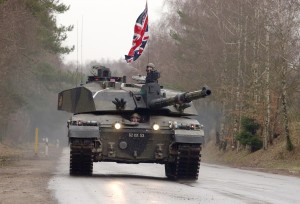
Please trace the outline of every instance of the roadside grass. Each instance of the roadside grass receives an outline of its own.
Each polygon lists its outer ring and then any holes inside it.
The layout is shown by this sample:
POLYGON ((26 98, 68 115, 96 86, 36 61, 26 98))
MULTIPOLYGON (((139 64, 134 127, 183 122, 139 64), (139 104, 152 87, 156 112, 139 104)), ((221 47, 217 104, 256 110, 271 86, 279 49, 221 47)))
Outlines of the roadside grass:
POLYGON ((21 144, 16 145, 14 144, 9 145, 5 144, 0 144, 0 167, 8 165, 15 161, 17 161, 26 158, 35 156, 34 155, 34 147, 33 145, 21 144))
POLYGON ((202 153, 202 162, 226 165, 234 167, 243 168, 247 168, 275 173, 293 175, 300 176, 300 146, 296 139, 298 138, 293 138, 294 144, 294 150, 290 152, 286 150, 285 145, 285 141, 282 137, 274 140, 273 145, 270 145, 266 151, 262 149, 252 153, 245 149, 241 149, 238 153, 236 150, 229 147, 225 150, 221 150, 215 145, 215 141, 209 141, 204 147, 202 153))
POLYGON ((18 160, 21 155, 21 152, 18 150, 7 146, 2 144, 0 144, 0 167, 4 166, 10 163, 10 162, 18 160))
POLYGON ((17 160, 20 158, 17 156, 0 156, 0 168, 7 165, 12 162, 17 160))

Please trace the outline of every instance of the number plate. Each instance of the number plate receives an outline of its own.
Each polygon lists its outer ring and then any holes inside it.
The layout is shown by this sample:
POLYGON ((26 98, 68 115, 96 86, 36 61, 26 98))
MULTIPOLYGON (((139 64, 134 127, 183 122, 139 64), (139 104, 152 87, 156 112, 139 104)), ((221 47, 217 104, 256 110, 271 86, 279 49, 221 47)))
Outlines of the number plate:
POLYGON ((142 138, 146 137, 146 134, 144 133, 128 133, 128 137, 131 138, 142 138))

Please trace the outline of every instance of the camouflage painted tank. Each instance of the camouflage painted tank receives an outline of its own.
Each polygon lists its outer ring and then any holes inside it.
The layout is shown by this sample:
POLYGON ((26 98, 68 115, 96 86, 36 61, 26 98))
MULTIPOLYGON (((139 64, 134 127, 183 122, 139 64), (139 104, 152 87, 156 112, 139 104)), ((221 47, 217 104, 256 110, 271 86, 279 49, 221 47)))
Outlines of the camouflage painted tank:
POLYGON ((93 171, 93 162, 107 162, 130 163, 134 164, 141 163, 157 163, 165 165, 165 173, 168 178, 173 179, 189 179, 196 180, 198 177, 201 155, 201 146, 204 141, 204 132, 201 124, 197 120, 190 118, 198 114, 191 101, 196 99, 203 98, 211 94, 211 91, 205 87, 198 91, 183 93, 163 89, 157 82, 158 74, 153 72, 153 76, 148 76, 147 83, 130 84, 126 83, 126 77, 112 77, 109 68, 101 67, 96 67, 98 74, 94 76, 89 76, 87 83, 83 86, 63 91, 58 96, 58 110, 62 110, 74 113, 72 117, 68 122, 68 134, 70 146, 70 175, 91 175, 93 171))

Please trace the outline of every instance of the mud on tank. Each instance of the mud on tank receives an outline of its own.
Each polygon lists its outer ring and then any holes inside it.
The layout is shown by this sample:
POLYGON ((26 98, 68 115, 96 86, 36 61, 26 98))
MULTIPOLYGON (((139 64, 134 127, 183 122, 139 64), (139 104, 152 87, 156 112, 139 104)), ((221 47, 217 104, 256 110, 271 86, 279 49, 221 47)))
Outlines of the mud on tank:
POLYGON ((159 74, 152 72, 146 77, 135 77, 139 83, 133 84, 126 83, 126 77, 112 77, 110 69, 103 66, 94 66, 93 68, 98 73, 93 76, 89 76, 86 85, 63 91, 58 94, 58 109, 73 113, 72 117, 68 122, 68 135, 70 146, 70 175, 91 175, 93 171, 93 162, 112 162, 136 164, 141 163, 157 163, 165 165, 165 174, 170 179, 184 179, 197 180, 201 158, 201 146, 204 141, 204 135, 203 126, 196 120, 190 117, 198 114, 191 101, 211 95, 211 90, 205 87, 197 91, 182 93, 176 91, 163 89, 158 82, 159 74))

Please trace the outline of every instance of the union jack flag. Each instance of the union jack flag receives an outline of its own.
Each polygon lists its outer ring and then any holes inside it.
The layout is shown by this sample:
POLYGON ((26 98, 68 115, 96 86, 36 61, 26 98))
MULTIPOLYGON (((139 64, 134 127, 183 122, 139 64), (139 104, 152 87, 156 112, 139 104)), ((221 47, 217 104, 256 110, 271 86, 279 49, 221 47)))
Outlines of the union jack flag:
POLYGON ((125 60, 129 63, 136 60, 142 53, 144 49, 149 38, 148 27, 148 15, 147 2, 146 5, 145 9, 140 15, 137 19, 136 22, 134 29, 134 34, 133 39, 132 46, 128 54, 129 55, 125 55, 125 60))

